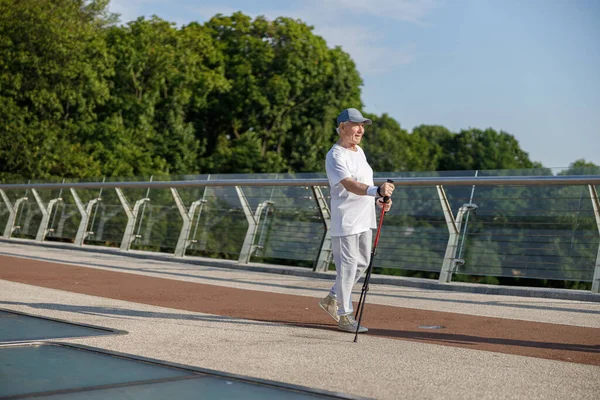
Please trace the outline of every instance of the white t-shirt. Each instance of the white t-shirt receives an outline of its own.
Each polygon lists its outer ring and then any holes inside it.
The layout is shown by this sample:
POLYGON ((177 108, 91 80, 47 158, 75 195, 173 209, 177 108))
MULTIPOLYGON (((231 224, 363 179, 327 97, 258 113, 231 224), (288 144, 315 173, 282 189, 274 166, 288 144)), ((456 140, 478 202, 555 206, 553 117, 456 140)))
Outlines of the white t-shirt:
POLYGON ((358 147, 356 152, 335 144, 326 155, 326 171, 330 186, 331 204, 331 237, 347 236, 360 233, 376 228, 375 200, 372 196, 354 194, 346 190, 340 182, 345 178, 350 177, 359 182, 373 186, 373 169, 369 166, 362 148, 358 147))

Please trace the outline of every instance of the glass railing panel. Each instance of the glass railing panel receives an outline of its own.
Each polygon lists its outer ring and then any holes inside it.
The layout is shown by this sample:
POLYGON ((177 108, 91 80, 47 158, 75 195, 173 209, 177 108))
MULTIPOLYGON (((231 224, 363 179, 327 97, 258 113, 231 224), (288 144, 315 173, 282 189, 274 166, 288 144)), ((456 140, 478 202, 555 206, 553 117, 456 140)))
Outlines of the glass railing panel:
MULTIPOLYGON (((17 211, 17 216, 14 225, 15 229, 12 234, 12 237, 17 238, 22 238, 31 239, 35 238, 39 224, 42 218, 42 214, 33 195, 30 190, 27 190, 25 196, 27 196, 27 200, 23 201, 20 205, 17 211)), ((16 204, 13 200, 13 206, 16 204)))
POLYGON ((465 238, 466 246, 465 265, 459 268, 458 272, 473 275, 488 275, 510 277, 582 281, 591 281, 598 249, 599 239, 588 188, 587 186, 559 186, 527 187, 523 186, 479 187, 475 189, 474 201, 479 207, 469 221, 465 238))
POLYGON ((269 259, 278 260, 295 260, 304 261, 303 266, 311 266, 319 252, 320 246, 325 230, 312 189, 308 187, 271 187, 269 198, 273 204, 262 217, 258 229, 255 243, 259 246, 254 255, 256 261, 265 261, 269 259))
MULTIPOLYGON (((454 217, 463 204, 474 203, 479 208, 462 221, 466 234, 460 238, 457 256, 466 262, 456 270, 461 274, 587 281, 591 280, 598 251, 599 235, 587 186, 459 186, 447 185, 443 188, 454 217)), ((310 187, 280 186, 255 187, 239 185, 254 216, 259 205, 264 205, 256 232, 252 240, 254 246, 251 261, 311 267, 318 255, 325 231, 319 208, 310 187)), ((380 241, 376 266, 386 273, 395 273, 399 270, 439 272, 448 241, 448 228, 436 188, 432 186, 397 186, 392 211, 387 214, 380 241)), ((249 226, 236 187, 198 187, 176 189, 188 211, 193 201, 204 200, 203 204, 196 209, 190 229, 186 255, 238 259, 249 226)), ((184 224, 170 190, 166 188, 154 189, 140 187, 121 189, 131 207, 139 200, 149 196, 150 200, 141 205, 134 229, 133 249, 173 253, 184 224)), ((119 247, 128 221, 115 189, 76 189, 84 205, 98 197, 103 198, 91 208, 86 244, 119 247)), ((55 190, 37 189, 44 204, 57 197, 64 199, 52 209, 47 240, 73 242, 80 224, 81 216, 69 189, 55 190)), ((375 173, 379 178, 499 176, 598 175, 599 168, 589 168, 480 171, 390 172, 375 173)), ((12 203, 25 195, 29 198, 19 206, 13 237, 34 238, 38 230, 42 214, 31 190, 4 190, 12 203)), ((110 178, 105 181, 171 181, 217 179, 295 179, 326 178, 325 173, 311 174, 253 174, 150 176, 130 178, 110 178)), ((0 204, 0 230, 6 225, 8 211, 3 200, 0 204)), ((320 188, 329 206, 329 190, 328 186, 320 188)), ((87 183, 104 179, 81 179, 87 183)))
MULTIPOLYGON (((258 207, 262 204, 262 212, 259 216, 259 226, 252 242, 256 246, 251 261, 262 262, 276 259, 283 263, 287 260, 313 260, 314 254, 306 246, 318 247, 323 232, 322 223, 318 218, 318 212, 310 188, 269 186, 260 187, 239 185, 254 217, 258 207), (320 235, 316 237, 308 232, 318 230, 320 235), (308 227, 299 228, 298 224, 308 224, 308 227), (295 235, 287 235, 291 228, 295 235)), ((210 255, 221 254, 228 258, 238 257, 248 230, 248 225, 244 211, 235 187, 208 187, 204 195, 205 202, 200 216, 195 215, 194 229, 191 235, 193 241, 186 254, 210 255)), ((289 174, 247 174, 241 175, 229 174, 227 175, 211 175, 210 179, 290 179, 289 174)))
MULTIPOLYGON (((448 240, 448 229, 437 189, 433 187, 409 186, 396 186, 393 198, 393 205, 391 210, 386 214, 378 248, 378 254, 374 265, 378 268, 383 268, 383 273, 396 274, 393 269, 416 271, 439 272, 442 264, 448 240)), ((435 172, 426 172, 376 173, 375 176, 379 178, 397 177, 404 178, 458 176, 473 176, 475 171, 439 171, 435 172)), ((471 187, 446 186, 444 190, 454 216, 462 205, 469 202, 471 187)), ((377 209, 378 219, 381 212, 377 209)))
MULTIPOLYGON (((375 266, 379 268, 385 268, 426 271, 439 271, 443 258, 448 238, 448 231, 436 188, 398 187, 394 192, 392 209, 385 216, 378 247, 378 254, 375 266)), ((377 212, 378 218, 381 213, 377 212)))
MULTIPOLYGON (((182 224, 182 220, 171 192, 168 188, 141 188, 122 188, 122 193, 126 198, 131 211, 135 213, 136 202, 139 204, 133 228, 133 239, 129 249, 172 253, 175 247, 182 224)), ((137 180, 141 182, 174 181, 185 180, 180 176, 158 176, 154 175, 137 180)), ((122 236, 129 220, 119 200, 122 212, 121 217, 111 223, 123 226, 119 230, 121 237, 118 241, 122 241, 122 236)))
MULTIPOLYGON (((37 189, 37 190, 43 198, 46 205, 50 199, 60 197, 62 200, 56 203, 52 210, 48 226, 49 230, 44 240, 52 241, 73 242, 75 238, 81 220, 81 216, 74 197, 68 188, 55 190, 37 189)), ((85 207, 91 199, 97 197, 98 189, 78 189, 76 192, 85 207)), ((55 181, 60 183, 95 182, 101 182, 103 178, 89 179, 63 179, 55 181)), ((37 223, 35 230, 39 229, 37 223)))
MULTIPOLYGON (((25 193, 27 200, 21 204, 15 225, 19 228, 14 231, 12 237, 18 237, 32 239, 36 238, 39 227, 42 221, 43 213, 36 199, 33 190, 26 190, 25 193)), ((64 189, 60 190, 36 189, 36 192, 39 197, 47 213, 50 201, 63 197, 64 189)), ((54 179, 29 181, 29 183, 61 183, 66 181, 65 179, 54 179)), ((57 210, 62 203, 55 201, 49 215, 51 219, 56 218, 57 210)))
MULTIPOLYGON (((136 237, 132 244, 132 249, 173 253, 183 226, 183 220, 170 189, 151 189, 145 192, 144 197, 148 194, 150 201, 141 206, 136 222, 134 233, 136 237)), ((177 188, 177 194, 188 212, 193 202, 204 199, 204 192, 212 189, 198 186, 188 188, 177 188)), ((174 175, 170 176, 154 176, 152 181, 177 181, 206 180, 208 175, 174 175)), ((196 214, 201 210, 196 209, 196 214)))
MULTIPOLYGON (((127 217, 114 188, 100 189, 77 189, 76 191, 85 207, 94 199, 100 198, 101 200, 96 202, 90 210, 90 217, 87 228, 88 233, 85 238, 84 243, 88 245, 94 245, 110 247, 117 247, 120 245, 127 221, 127 217)), ((111 182, 146 180, 143 178, 104 178, 99 181, 111 182)), ((131 197, 128 197, 128 202, 132 203, 131 197)))

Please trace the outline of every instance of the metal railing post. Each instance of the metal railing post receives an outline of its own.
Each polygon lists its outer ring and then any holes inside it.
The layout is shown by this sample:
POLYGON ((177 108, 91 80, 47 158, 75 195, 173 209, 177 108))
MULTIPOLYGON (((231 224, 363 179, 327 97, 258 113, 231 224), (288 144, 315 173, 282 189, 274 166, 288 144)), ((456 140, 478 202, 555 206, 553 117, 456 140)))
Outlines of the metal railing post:
POLYGON ((183 257, 187 248, 191 242, 189 236, 196 208, 200 205, 199 213, 201 212, 202 206, 206 201, 204 199, 193 201, 188 211, 178 192, 175 188, 170 188, 173 197, 183 221, 182 227, 180 233, 174 253, 175 256, 183 257))
MULTIPOLYGON (((93 231, 98 208, 101 205, 97 203, 95 208, 94 206, 94 213, 93 213, 91 222, 90 226, 90 230, 88 233, 89 235, 93 235, 95 239, 99 239, 98 238, 95 232, 93 231)), ((98 196, 98 198, 101 198, 103 189, 101 188, 100 188, 98 196)), ((106 178, 104 175, 102 182, 106 182, 106 178)))
MULTIPOLYGON (((195 248, 199 250, 206 250, 208 239, 209 226, 208 225, 208 217, 206 220, 204 225, 204 229, 202 231, 199 239, 196 239, 197 235, 198 228, 200 221, 201 214, 199 210, 198 217, 196 218, 196 222, 194 226, 194 230, 192 236, 195 239, 189 243, 193 243, 195 248)), ((204 187, 203 195, 201 200, 204 204, 208 203, 207 194, 209 187, 204 187)), ((209 173, 207 176, 207 181, 210 180, 211 175, 209 173)))
POLYGON ((324 227, 325 232, 322 239, 319 253, 313 266, 313 270, 321 272, 327 271, 331 262, 332 256, 332 243, 330 233, 331 214, 325 198, 320 187, 312 186, 311 188, 313 192, 315 200, 317 203, 324 227))
MULTIPOLYGON (((462 236, 462 240, 460 241, 460 245, 458 249, 458 253, 457 257, 459 260, 463 260, 463 264, 464 262, 462 255, 462 254, 466 239, 466 234, 468 227, 469 220, 470 214, 471 209, 468 209, 466 215, 463 228, 465 233, 462 236)), ((468 205, 473 205, 473 200, 475 189, 475 185, 473 185, 471 189, 471 192, 468 205)), ((480 171, 476 170, 474 176, 477 177, 479 172, 480 171)))
POLYGON ((36 241, 43 242, 46 236, 49 231, 48 227, 50 220, 50 216, 53 207, 57 202, 62 201, 62 197, 55 198, 50 200, 46 207, 36 189, 32 189, 32 192, 35 198, 39 208, 42 213, 42 219, 35 238, 36 241))
MULTIPOLYGON (((600 236, 600 202, 597 191, 594 185, 588 185, 594 211, 594 214, 598 229, 599 234, 600 236)), ((591 291, 594 293, 600 293, 600 244, 599 244, 593 278, 591 291)))
MULTIPOLYGON (((146 208, 146 202, 142 203, 141 211, 141 215, 138 217, 136 214, 136 222, 138 225, 137 229, 137 233, 135 235, 136 238, 140 238, 142 237, 140 233, 146 208)), ((145 198, 149 200, 150 200, 149 195, 150 197, 150 188, 148 187, 147 189, 145 198)), ((153 182, 153 175, 149 178, 149 182, 153 182)))
POLYGON ((476 204, 465 204, 459 208, 456 218, 454 217, 443 187, 439 185, 436 186, 446 221, 449 233, 449 237, 440 273, 439 282, 442 283, 447 283, 451 282, 453 274, 457 266, 464 264, 464 260, 456 257, 458 247, 464 214, 469 211, 477 208, 476 204))
POLYGON ((133 209, 130 207, 129 203, 120 188, 115 188, 115 192, 116 191, 123 208, 127 216, 128 220, 125 231, 122 238, 120 249, 127 252, 138 235, 134 235, 135 225, 140 208, 140 206, 150 200, 148 197, 143 198, 135 202, 133 209))
POLYGON ((0 193, 8 209, 9 213, 9 217, 6 225, 4 230, 3 237, 8 239, 11 237, 12 233, 17 227, 15 227, 15 223, 18 210, 19 207, 22 202, 28 200, 26 196, 20 198, 16 200, 14 206, 13 205, 8 197, 2 189, 0 189, 0 193))
POLYGON ((438 185, 436 187, 446 221, 449 233, 449 237, 443 262, 440 273, 439 280, 442 283, 446 283, 451 282, 452 276, 452 272, 454 268, 454 263, 458 242, 460 229, 457 228, 456 222, 448 201, 444 190, 442 186, 438 185))
MULTIPOLYGON (((50 232, 54 232, 54 224, 58 210, 58 206, 54 208, 54 210, 51 222, 50 221, 50 226, 53 228, 48 231, 50 232)), ((62 198, 63 189, 61 188, 58 195, 58 198, 62 198)), ((62 203, 63 205, 63 215, 64 213, 64 203, 62 203)), ((65 179, 64 180, 63 178, 62 183, 65 183, 65 179)))
POLYGON ((81 219, 74 243, 75 245, 82 246, 84 241, 88 234, 87 227, 89 222, 91 211, 93 207, 102 198, 95 198, 89 201, 86 207, 84 207, 83 203, 76 192, 74 188, 70 188, 71 193, 76 203, 78 209, 81 215, 81 219))
POLYGON ((249 263, 251 255, 255 248, 254 242, 260 221, 260 217, 264 208, 273 204, 273 201, 265 201, 259 204, 254 214, 243 192, 239 186, 235 186, 236 191, 237 193, 249 226, 239 255, 238 262, 245 264, 249 263))

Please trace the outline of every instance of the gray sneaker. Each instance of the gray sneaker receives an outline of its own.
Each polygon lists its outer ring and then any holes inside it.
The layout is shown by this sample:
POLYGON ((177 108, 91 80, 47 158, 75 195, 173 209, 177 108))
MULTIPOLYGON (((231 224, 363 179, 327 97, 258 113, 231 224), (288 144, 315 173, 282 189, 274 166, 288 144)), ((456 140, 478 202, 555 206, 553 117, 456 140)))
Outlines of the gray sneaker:
POLYGON ((339 322, 340 318, 337 313, 338 311, 337 301, 332 296, 328 294, 325 298, 320 301, 319 304, 320 308, 324 310, 326 312, 337 322, 339 322))
MULTIPOLYGON (((341 315, 338 325, 338 329, 344 331, 354 333, 357 331, 358 323, 352 315, 341 315)), ((369 331, 366 327, 360 326, 358 330, 359 333, 365 333, 369 331)))

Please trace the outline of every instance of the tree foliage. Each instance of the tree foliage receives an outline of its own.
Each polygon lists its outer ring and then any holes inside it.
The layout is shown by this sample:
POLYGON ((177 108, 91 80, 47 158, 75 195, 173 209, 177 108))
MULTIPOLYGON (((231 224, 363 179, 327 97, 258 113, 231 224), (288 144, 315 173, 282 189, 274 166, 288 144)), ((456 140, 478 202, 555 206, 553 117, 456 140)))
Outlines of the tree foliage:
MULTIPOLYGON (((279 172, 323 172, 325 154, 337 138, 334 117, 346 107, 361 108, 361 78, 351 57, 339 47, 332 48, 303 21, 282 17, 271 20, 261 16, 252 18, 240 12, 227 16, 218 14, 204 24, 192 23, 179 27, 158 17, 142 18, 120 25, 107 9, 108 0, 0 0, 0 179, 30 179, 165 174, 279 172)), ((532 161, 512 134, 490 128, 483 130, 473 128, 454 133, 442 126, 420 125, 409 132, 386 113, 368 116, 374 121, 363 141, 367 156, 376 171, 411 171, 521 169, 542 166, 532 161)))
POLYGON ((388 115, 384 113, 381 117, 367 113, 368 118, 372 119, 373 124, 367 127, 366 130, 363 147, 372 167, 376 171, 418 171, 435 170, 435 165, 432 165, 432 159, 429 152, 433 148, 425 137, 414 133, 410 134, 405 130, 401 128, 399 123, 388 115))
POLYGON ((257 172, 284 172, 314 170, 322 170, 321 162, 327 147, 333 139, 332 121, 340 108, 347 104, 360 104, 360 86, 362 82, 351 59, 338 49, 329 49, 324 40, 312 33, 312 28, 301 22, 287 18, 278 18, 271 22, 260 16, 254 20, 240 12, 229 17, 218 15, 205 24, 224 57, 225 75, 230 85, 230 91, 209 96, 209 104, 201 120, 210 156, 203 163, 204 169, 222 172, 240 172, 238 168, 243 165, 257 172))
POLYGON ((43 178, 51 176, 86 176, 99 174, 102 169, 85 144, 80 140, 82 132, 96 120, 95 108, 108 100, 109 92, 106 78, 112 74, 112 64, 104 37, 104 28, 109 21, 104 10, 108 1, 102 0, 88 2, 74 1, 0 0, 0 118, 2 125, 0 136, 0 166, 3 177, 18 177, 43 178))

